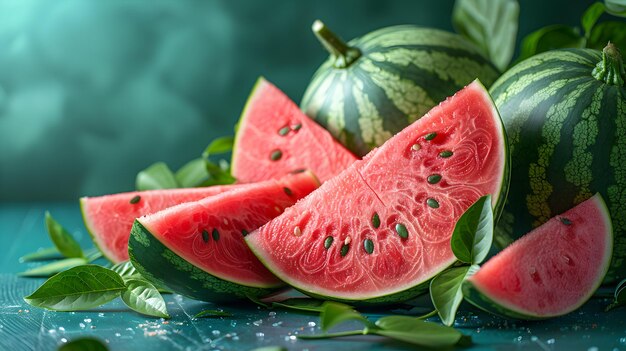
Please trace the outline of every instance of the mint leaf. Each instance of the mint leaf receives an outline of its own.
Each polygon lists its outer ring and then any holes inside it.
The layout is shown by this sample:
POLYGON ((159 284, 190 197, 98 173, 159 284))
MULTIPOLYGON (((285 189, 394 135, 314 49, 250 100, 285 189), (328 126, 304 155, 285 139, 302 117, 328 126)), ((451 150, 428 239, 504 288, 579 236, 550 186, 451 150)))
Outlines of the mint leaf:
POLYGON ((591 34, 592 29, 601 15, 605 12, 605 8, 604 4, 600 2, 596 2, 589 7, 584 13, 582 17, 581 22, 585 34, 585 38, 589 38, 591 34))
POLYGON ((522 40, 520 54, 518 61, 520 61, 537 54, 554 49, 569 48, 581 48, 585 47, 585 38, 580 35, 579 31, 575 28, 563 25, 552 25, 540 29, 528 35, 522 40))
POLYGON ((281 301, 272 302, 272 307, 280 307, 293 310, 308 312, 321 313, 323 308, 324 301, 319 300, 310 298, 292 298, 281 301))
POLYGON ((340 323, 350 320, 358 321, 370 328, 376 328, 376 326, 366 318, 355 310, 351 306, 335 302, 327 302, 322 305, 322 309, 320 317, 320 327, 325 331, 340 323))
POLYGON ((514 53, 519 17, 519 6, 516 0, 456 0, 454 7, 452 17, 454 27, 457 32, 478 46, 483 55, 492 61, 496 67, 502 71, 506 69, 514 53))
POLYGON ((375 324, 381 329, 370 331, 371 334, 384 336, 415 345, 428 347, 437 349, 452 346, 457 344, 463 335, 458 331, 453 328, 425 321, 415 318, 407 316, 387 316, 379 319, 375 324))
POLYGON ((194 319, 212 317, 229 317, 233 316, 231 313, 223 311, 217 310, 204 310, 200 312, 193 316, 194 319))
POLYGON ((50 247, 48 248, 42 248, 34 252, 26 254, 18 259, 21 262, 27 262, 42 261, 61 258, 61 254, 56 247, 50 247))
POLYGON ((84 337, 86 338, 81 338, 70 341, 64 344, 59 347, 58 351, 108 351, 107 346, 103 342, 98 339, 89 337, 84 337))
POLYGON ((133 310, 139 313, 155 317, 170 318, 163 298, 156 288, 150 283, 141 279, 130 279, 125 282, 127 288, 120 294, 121 298, 126 305, 133 310))
POLYGON ((112 300, 119 296, 120 292, 127 289, 121 277, 116 273, 106 268, 95 265, 81 265, 62 272, 55 275, 50 278, 32 294, 24 298, 26 302, 34 306, 59 311, 73 311, 89 309, 99 306, 112 300))
POLYGON ((605 0, 606 10, 609 13, 616 16, 622 17, 626 17, 626 0, 605 0))
POLYGON ((68 258, 80 258, 84 257, 83 251, 78 243, 68 231, 64 228, 52 217, 48 211, 45 212, 45 223, 50 238, 59 252, 64 256, 68 258))
POLYGON ((235 183, 236 179, 230 174, 230 168, 229 164, 225 160, 221 160, 217 165, 208 160, 205 160, 205 167, 209 176, 208 181, 204 184, 211 185, 223 185, 235 183))
POLYGON ((441 273, 431 280, 430 287, 430 293, 432 302, 436 309, 444 325, 449 326, 453 324, 459 306, 463 298, 461 288, 463 281, 477 272, 480 267, 476 265, 466 266, 451 268, 441 273))
POLYGON ((139 172, 136 177, 136 188, 138 191, 162 189, 167 189, 178 188, 179 186, 173 173, 165 163, 161 162, 158 162, 139 172))
POLYGON ((87 264, 88 260, 84 258, 68 258, 53 262, 27 270, 18 274, 19 276, 26 277, 50 277, 50 276, 66 270, 70 268, 78 266, 87 264))
POLYGON ((486 257, 491 247, 493 240, 493 213, 491 205, 491 196, 487 195, 480 198, 464 212, 457 222, 454 229, 451 240, 451 248, 457 259, 468 264, 480 264, 486 257))

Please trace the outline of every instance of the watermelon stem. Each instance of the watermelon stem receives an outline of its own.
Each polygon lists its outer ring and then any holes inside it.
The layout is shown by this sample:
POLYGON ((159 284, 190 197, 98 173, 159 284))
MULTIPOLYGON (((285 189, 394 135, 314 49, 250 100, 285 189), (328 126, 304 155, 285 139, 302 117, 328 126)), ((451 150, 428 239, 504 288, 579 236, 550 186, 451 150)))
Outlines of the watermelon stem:
POLYGON ((312 26, 312 30, 321 43, 330 53, 334 60, 333 67, 340 68, 346 68, 359 58, 361 55, 361 51, 357 48, 349 46, 339 37, 328 28, 327 28, 325 24, 319 20, 316 20, 312 26))
POLYGON ((605 82, 606 84, 620 86, 624 86, 624 82, 626 81, 626 72, 624 68, 623 60, 618 48, 613 43, 609 42, 602 52, 602 60, 597 64, 592 73, 593 76, 597 79, 605 82))

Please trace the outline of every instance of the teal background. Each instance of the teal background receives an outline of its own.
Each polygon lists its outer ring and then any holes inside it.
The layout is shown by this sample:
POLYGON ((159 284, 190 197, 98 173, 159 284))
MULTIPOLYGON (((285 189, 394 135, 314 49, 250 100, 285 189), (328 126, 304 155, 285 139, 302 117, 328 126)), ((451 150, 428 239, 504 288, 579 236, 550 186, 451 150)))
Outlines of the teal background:
MULTIPOLYGON (((327 56, 309 30, 313 20, 320 18, 346 40, 381 27, 408 23, 451 30, 450 15, 454 1, 373 1, 279 1, 103 0, 0 0, 0 201, 73 200, 82 195, 100 195, 134 189, 135 173, 156 161, 165 161, 173 169, 198 156, 213 137, 231 134, 250 89, 259 75, 265 76, 298 102, 316 68, 327 56)), ((557 23, 577 25, 582 12, 593 1, 571 0, 522 0, 518 39, 542 26, 557 23)))

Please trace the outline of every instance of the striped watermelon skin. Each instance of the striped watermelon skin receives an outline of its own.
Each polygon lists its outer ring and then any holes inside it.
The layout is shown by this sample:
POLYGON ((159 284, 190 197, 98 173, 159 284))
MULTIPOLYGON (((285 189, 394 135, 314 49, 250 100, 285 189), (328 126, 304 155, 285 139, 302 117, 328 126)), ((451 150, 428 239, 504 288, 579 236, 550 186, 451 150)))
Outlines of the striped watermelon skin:
POLYGON ((406 25, 383 28, 351 41, 347 45, 360 49, 362 55, 346 68, 335 68, 335 60, 332 56, 318 69, 304 95, 301 104, 302 110, 332 133, 335 138, 357 155, 362 156, 388 139, 423 115, 437 104, 477 78, 488 88, 500 74, 489 61, 479 54, 476 48, 458 35, 439 30, 406 25))
POLYGON ((508 71, 492 86, 491 93, 504 121, 509 139, 512 162, 511 185, 504 212, 498 224, 496 241, 502 248, 521 235, 545 222, 556 214, 564 212, 598 192, 606 199, 615 231, 614 256, 605 283, 626 277, 626 139, 626 88, 596 79, 591 72, 602 59, 602 52, 589 49, 564 49, 544 53, 523 61, 508 71))

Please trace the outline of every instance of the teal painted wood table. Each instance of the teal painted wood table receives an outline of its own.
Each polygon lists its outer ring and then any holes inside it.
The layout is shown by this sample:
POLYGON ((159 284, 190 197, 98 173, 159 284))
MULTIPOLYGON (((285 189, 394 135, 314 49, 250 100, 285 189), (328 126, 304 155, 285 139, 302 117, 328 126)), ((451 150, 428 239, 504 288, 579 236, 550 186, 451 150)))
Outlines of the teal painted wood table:
MULTIPOLYGON (((54 312, 32 307, 23 301, 23 297, 35 290, 45 279, 17 277, 16 273, 36 265, 19 262, 19 257, 42 247, 51 246, 43 224, 44 213, 46 209, 77 238, 84 247, 91 247, 91 242, 83 226, 77 203, 1 203, 0 208, 0 245, 4 254, 0 258, 0 350, 55 350, 64 342, 87 336, 96 337, 106 342, 111 350, 247 350, 264 346, 282 346, 289 350, 406 350, 412 347, 369 336, 327 340, 298 340, 297 335, 320 333, 318 316, 277 309, 266 309, 248 302, 218 306, 191 300, 177 295, 164 295, 172 318, 168 320, 147 317, 129 310, 120 300, 89 311, 77 312, 54 312), (194 315, 201 310, 220 308, 232 313, 233 317, 203 319, 193 319, 194 315)), ((602 310, 611 302, 609 298, 595 297, 580 310, 564 317, 542 322, 524 322, 504 320, 463 305, 455 326, 473 338, 474 344, 465 350, 626 350, 626 307, 606 313, 602 310)), ((416 313, 423 312, 417 306, 413 311, 405 309, 365 311, 369 318, 373 320, 386 313, 416 313)), ((357 326, 348 324, 340 326, 348 330, 357 326)), ((611 294, 611 289, 603 289, 602 293, 611 294)))

